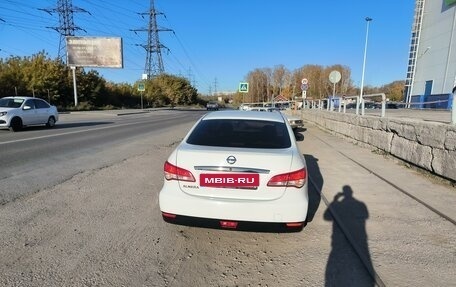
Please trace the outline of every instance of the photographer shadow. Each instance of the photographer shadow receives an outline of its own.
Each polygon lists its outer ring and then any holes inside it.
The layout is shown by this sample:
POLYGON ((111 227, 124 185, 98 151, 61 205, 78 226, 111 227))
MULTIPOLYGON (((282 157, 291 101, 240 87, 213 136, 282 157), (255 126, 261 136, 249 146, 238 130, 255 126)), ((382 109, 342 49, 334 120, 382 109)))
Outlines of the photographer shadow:
POLYGON ((337 193, 325 212, 323 216, 325 221, 333 221, 331 250, 327 264, 325 276, 325 286, 375 286, 375 272, 371 261, 368 243, 368 238, 366 230, 366 222, 369 217, 369 213, 366 205, 362 202, 353 197, 353 191, 350 186, 344 185, 342 192, 337 193))

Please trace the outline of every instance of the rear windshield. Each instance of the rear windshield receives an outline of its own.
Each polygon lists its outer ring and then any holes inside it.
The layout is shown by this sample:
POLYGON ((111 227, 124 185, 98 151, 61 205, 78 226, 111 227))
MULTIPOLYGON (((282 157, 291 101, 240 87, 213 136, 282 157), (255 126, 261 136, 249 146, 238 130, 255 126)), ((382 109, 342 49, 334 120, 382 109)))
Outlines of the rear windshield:
POLYGON ((285 123, 256 120, 241 120, 215 119, 213 120, 204 120, 199 123, 188 137, 187 142, 189 144, 207 146, 232 147, 252 148, 279 149, 291 147, 291 140, 285 123))

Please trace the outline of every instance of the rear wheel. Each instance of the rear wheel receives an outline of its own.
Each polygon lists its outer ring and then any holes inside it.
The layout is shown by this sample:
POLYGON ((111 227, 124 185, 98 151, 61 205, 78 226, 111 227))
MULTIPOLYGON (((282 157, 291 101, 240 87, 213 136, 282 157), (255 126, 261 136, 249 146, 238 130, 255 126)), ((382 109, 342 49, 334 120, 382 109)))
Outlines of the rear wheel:
POLYGON ((54 127, 56 122, 54 117, 52 116, 50 117, 49 118, 47 124, 46 122, 46 127, 50 128, 54 127))
POLYGON ((22 121, 19 117, 16 117, 11 120, 10 127, 9 129, 14 132, 20 131, 21 130, 23 126, 22 121))

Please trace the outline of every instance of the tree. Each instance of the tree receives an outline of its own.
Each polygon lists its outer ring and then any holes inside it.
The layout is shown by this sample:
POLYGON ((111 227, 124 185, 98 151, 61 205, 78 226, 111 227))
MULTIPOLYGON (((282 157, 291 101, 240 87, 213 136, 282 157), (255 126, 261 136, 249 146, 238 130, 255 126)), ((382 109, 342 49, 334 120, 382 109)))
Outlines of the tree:
POLYGON ((16 57, 11 57, 1 62, 0 77, 0 91, 2 95, 6 95, 25 94, 26 89, 26 83, 22 69, 23 64, 22 58, 14 56, 16 57))
POLYGON ((284 87, 285 82, 286 78, 289 73, 289 71, 283 66, 285 65, 278 65, 273 68, 272 73, 272 79, 273 93, 275 96, 280 95, 282 94, 282 90, 284 87))
POLYGON ((268 82, 267 75, 263 69, 256 69, 253 71, 248 73, 247 77, 247 81, 249 84, 249 91, 248 96, 249 100, 246 101, 249 102, 261 102, 267 100, 267 94, 268 82))
MULTIPOLYGON (((341 73, 341 81, 336 84, 336 95, 359 95, 359 88, 353 85, 350 67, 338 64, 331 66, 305 65, 291 72, 283 65, 278 65, 271 68, 256 68, 247 74, 246 79, 249 83, 249 94, 239 93, 233 96, 234 103, 245 102, 256 102, 271 101, 272 96, 282 95, 290 99, 300 95, 302 78, 308 78, 308 84, 307 97, 315 99, 323 99, 333 94, 333 85, 328 78, 331 71, 336 70, 341 73)), ((0 95, 4 96, 13 95, 32 95, 43 98, 62 109, 73 108, 73 79, 71 69, 58 59, 52 59, 43 51, 29 57, 12 56, 5 59, 0 58, 0 95)), ((78 67, 75 72, 77 79, 78 97, 85 108, 118 107, 140 107, 140 93, 137 89, 138 82, 132 85, 127 83, 109 83, 94 70, 87 71, 78 67)), ((146 91, 143 95, 147 106, 184 105, 201 104, 205 100, 199 100, 197 90, 184 78, 165 74, 146 81, 146 91)), ((404 85, 404 81, 396 81, 379 87, 366 86, 363 90, 365 94, 379 93, 384 92, 390 100, 398 101, 402 99, 404 85)))
MULTIPOLYGON (((0 92, 2 96, 13 95, 23 95, 34 96, 46 99, 53 104, 59 106, 60 109, 73 108, 74 101, 73 90, 73 79, 71 69, 58 59, 52 59, 43 51, 29 57, 17 57, 13 56, 6 59, 0 59, 0 92)), ((119 107, 130 107, 135 105, 138 101, 132 91, 132 86, 127 84, 107 84, 105 80, 94 70, 90 70, 86 72, 83 68, 77 68, 75 73, 77 80, 78 95, 85 108, 96 107, 102 107, 108 105, 119 107)))
POLYGON ((197 90, 191 86, 190 82, 186 79, 182 77, 173 76, 173 75, 164 74, 156 77, 146 82, 146 91, 145 96, 148 102, 148 104, 154 107, 166 105, 170 105, 174 106, 179 105, 197 104, 197 90))
POLYGON ((338 64, 326 67, 324 73, 324 77, 326 77, 327 83, 326 88, 325 86, 325 91, 327 95, 332 95, 334 87, 334 84, 329 81, 329 76, 332 71, 337 71, 341 73, 341 78, 339 82, 335 84, 336 95, 346 95, 355 94, 356 89, 353 85, 353 81, 351 79, 351 71, 349 67, 338 64))
POLYGON ((327 97, 323 91, 325 87, 324 81, 322 82, 323 67, 318 65, 305 65, 294 72, 299 76, 294 76, 293 79, 299 81, 299 86, 301 86, 301 79, 305 78, 308 79, 308 85, 307 96, 308 98, 319 99, 327 97))
POLYGON ((5 60, 0 61, 0 92, 4 95, 32 95, 46 99, 55 103, 55 104, 64 106, 71 101, 66 97, 71 95, 71 78, 69 78, 69 69, 63 63, 58 60, 51 60, 43 51, 30 57, 11 57, 5 60))
POLYGON ((89 106, 98 107, 105 105, 111 101, 109 99, 110 95, 107 91, 106 86, 106 81, 100 77, 98 71, 92 70, 85 72, 84 70, 80 70, 79 74, 78 89, 78 96, 82 102, 86 102, 89 106))
POLYGON ((395 81, 389 84, 382 86, 381 89, 385 93, 387 98, 392 101, 402 101, 403 97, 404 89, 405 85, 405 81, 401 80, 399 81, 395 81))

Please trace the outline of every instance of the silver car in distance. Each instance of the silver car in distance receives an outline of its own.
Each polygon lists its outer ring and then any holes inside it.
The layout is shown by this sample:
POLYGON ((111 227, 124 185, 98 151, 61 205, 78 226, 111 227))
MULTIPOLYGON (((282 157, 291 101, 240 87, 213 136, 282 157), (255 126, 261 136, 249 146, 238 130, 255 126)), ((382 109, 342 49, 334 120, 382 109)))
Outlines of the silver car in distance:
POLYGON ((56 107, 48 103, 42 99, 30 97, 5 97, 0 99, 0 128, 8 128, 12 131, 20 131, 24 126, 45 125, 50 128, 54 127, 59 118, 59 115, 56 107))

